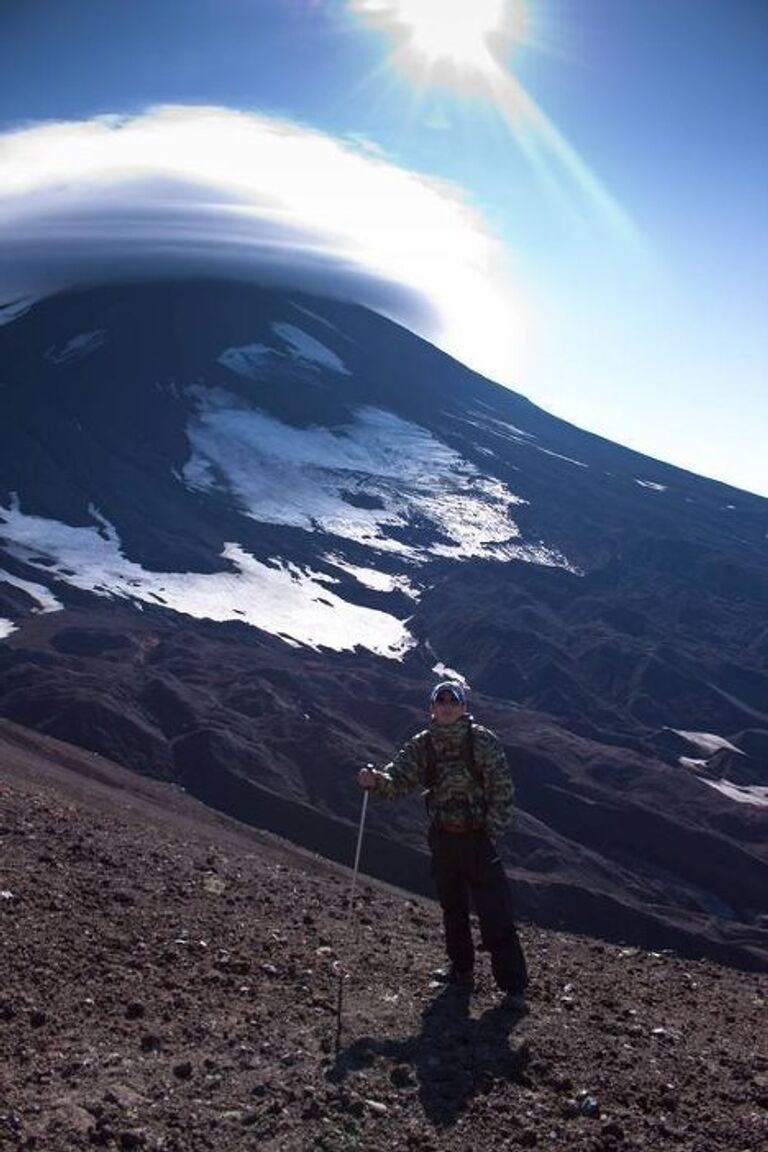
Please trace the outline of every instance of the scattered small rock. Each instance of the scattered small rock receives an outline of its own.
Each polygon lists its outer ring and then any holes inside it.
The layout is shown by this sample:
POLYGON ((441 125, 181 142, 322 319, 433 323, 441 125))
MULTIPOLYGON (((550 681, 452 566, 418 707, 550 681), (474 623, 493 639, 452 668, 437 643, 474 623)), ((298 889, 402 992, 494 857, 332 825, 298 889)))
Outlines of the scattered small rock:
POLYGON ((674 1043, 677 1038, 675 1034, 669 1030, 663 1027, 657 1027, 652 1029, 651 1034, 658 1039, 664 1040, 670 1043, 674 1043))
POLYGON ((582 1097, 579 1102, 579 1110, 582 1115, 592 1118, 596 1118, 600 1116, 600 1108, 598 1100, 594 1095, 589 1094, 582 1097))
POLYGON ((408 1087, 414 1083, 414 1076, 411 1068, 406 1065, 398 1065, 391 1071, 390 1078, 394 1086, 402 1088, 408 1087))
POLYGON ((147 1141, 146 1132, 142 1129, 127 1129, 120 1133, 119 1139, 121 1148, 127 1152, 144 1147, 147 1141))
POLYGON ((118 904, 125 907, 133 906, 136 902, 134 894, 126 890, 122 889, 123 890, 115 890, 112 894, 113 901, 118 904))
POLYGON ((219 1117, 221 1122, 242 1122, 246 1113, 239 1109, 230 1109, 222 1112, 219 1117))

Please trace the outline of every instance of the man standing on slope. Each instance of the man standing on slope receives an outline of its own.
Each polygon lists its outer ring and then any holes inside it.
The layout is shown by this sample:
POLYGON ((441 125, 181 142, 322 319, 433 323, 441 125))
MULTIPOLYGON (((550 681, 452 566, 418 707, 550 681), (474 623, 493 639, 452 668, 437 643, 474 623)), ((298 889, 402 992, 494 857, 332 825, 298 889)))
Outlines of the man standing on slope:
POLYGON ((512 916, 509 886, 495 843, 510 822, 513 791, 504 752, 495 734, 474 722, 466 710, 466 693, 461 683, 446 681, 438 684, 431 693, 430 727, 407 741, 384 770, 361 769, 358 784, 388 799, 422 788, 426 799, 433 870, 444 919, 446 949, 450 963, 448 982, 468 992, 473 988, 474 951, 469 918, 471 896, 478 915, 483 946, 490 952, 493 974, 509 1008, 520 1009, 527 980, 526 964, 512 916))

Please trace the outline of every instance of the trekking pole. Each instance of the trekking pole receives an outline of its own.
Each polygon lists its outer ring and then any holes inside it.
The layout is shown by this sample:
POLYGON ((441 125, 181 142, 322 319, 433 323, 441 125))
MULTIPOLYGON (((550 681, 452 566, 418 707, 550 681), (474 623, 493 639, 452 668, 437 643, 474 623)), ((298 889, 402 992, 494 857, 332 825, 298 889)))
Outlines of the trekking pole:
MULTIPOLYGON (((352 935, 355 907, 355 895, 364 828, 369 794, 369 789, 365 788, 363 796, 362 807, 354 862, 345 935, 345 952, 349 954, 352 944, 352 935)), ((343 988, 345 979, 349 973, 338 959, 334 965, 338 976, 338 985, 335 1050, 337 1054, 340 1050, 342 1030, 343 988)), ((372 768, 371 764, 366 767, 372 768)))

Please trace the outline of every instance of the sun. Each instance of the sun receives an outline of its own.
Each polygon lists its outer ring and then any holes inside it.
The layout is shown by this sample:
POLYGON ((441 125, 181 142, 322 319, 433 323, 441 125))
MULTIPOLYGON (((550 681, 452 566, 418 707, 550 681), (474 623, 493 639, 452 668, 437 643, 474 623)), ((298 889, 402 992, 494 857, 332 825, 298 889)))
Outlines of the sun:
POLYGON ((398 17, 409 33, 409 48, 430 63, 438 63, 444 60, 457 66, 473 70, 485 68, 489 57, 488 36, 501 27, 505 6, 505 0, 431 0, 397 0, 398 17))
POLYGON ((483 75, 490 74, 499 67, 488 45, 495 32, 510 34, 510 13, 520 6, 510 0, 350 0, 350 7, 380 27, 398 36, 400 52, 422 67, 436 67, 446 65, 461 71, 483 75))

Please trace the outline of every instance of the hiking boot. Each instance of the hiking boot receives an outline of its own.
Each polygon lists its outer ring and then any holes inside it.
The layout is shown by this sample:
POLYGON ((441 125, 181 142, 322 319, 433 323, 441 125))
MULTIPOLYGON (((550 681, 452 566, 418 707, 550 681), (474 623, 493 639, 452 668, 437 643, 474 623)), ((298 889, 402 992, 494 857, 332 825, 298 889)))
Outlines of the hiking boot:
POLYGON ((474 991, 474 978, 472 969, 462 971, 451 965, 448 976, 448 984, 460 991, 468 993, 474 991))
POLYGON ((449 967, 436 970, 433 974, 433 979, 439 982, 450 986, 462 991, 472 992, 474 988, 474 980, 473 969, 463 970, 459 970, 454 964, 449 967))
POLYGON ((502 1010, 512 1015, 521 1016, 527 1015, 528 1007, 523 993, 515 993, 508 991, 504 993, 498 1007, 502 1010))

